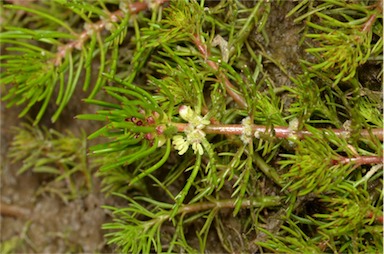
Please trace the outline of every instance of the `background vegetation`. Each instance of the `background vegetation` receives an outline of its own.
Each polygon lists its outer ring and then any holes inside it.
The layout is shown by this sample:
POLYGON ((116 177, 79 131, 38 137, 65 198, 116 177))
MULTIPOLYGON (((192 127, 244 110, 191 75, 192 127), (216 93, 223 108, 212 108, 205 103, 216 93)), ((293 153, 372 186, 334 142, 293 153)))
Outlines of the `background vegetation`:
POLYGON ((382 175, 383 140, 382 73, 382 2, 337 0, 285 2, 281 1, 171 1, 162 0, 137 2, 115 0, 83 1, 56 0, 2 4, 2 18, 0 40, 3 48, 1 80, 3 99, 8 107, 21 106, 20 117, 30 116, 33 120, 17 129, 8 155, 15 160, 24 162, 18 173, 30 170, 51 175, 50 182, 65 182, 64 190, 48 184, 43 190, 55 192, 65 202, 81 198, 94 188, 93 177, 96 173, 101 180, 104 193, 121 201, 103 207, 111 211, 114 220, 103 224, 109 244, 118 252, 148 253, 153 252, 263 252, 305 253, 310 252, 382 253, 382 175), (49 120, 54 123, 64 122, 70 106, 79 104, 79 94, 90 109, 81 111, 76 120, 98 127, 86 129, 88 142, 79 134, 65 133, 44 127, 49 120))

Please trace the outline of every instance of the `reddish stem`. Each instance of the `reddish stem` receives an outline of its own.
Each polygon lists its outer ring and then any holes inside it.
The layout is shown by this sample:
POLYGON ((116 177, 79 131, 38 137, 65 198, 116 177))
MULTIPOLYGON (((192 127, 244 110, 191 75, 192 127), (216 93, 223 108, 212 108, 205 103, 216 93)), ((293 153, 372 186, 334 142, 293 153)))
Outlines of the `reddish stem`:
MULTIPOLYGON (((258 133, 263 134, 269 134, 274 133, 271 135, 280 138, 288 138, 292 136, 302 139, 306 136, 310 136, 313 134, 310 132, 305 130, 303 131, 292 131, 289 127, 275 126, 272 130, 265 126, 261 125, 252 125, 252 134, 258 133)), ((236 135, 242 135, 244 132, 244 126, 237 124, 212 124, 207 126, 202 130, 207 134, 213 134, 236 135)), ((333 161, 333 164, 345 164, 352 163, 357 165, 378 164, 383 163, 383 157, 377 156, 358 156, 353 158, 341 157, 337 160, 333 161)), ((382 141, 383 139, 383 129, 373 129, 369 131, 367 130, 362 130, 360 134, 365 138, 370 138, 371 133, 382 141)), ((334 133, 338 136, 348 136, 349 132, 344 130, 336 129, 319 129, 325 131, 330 131, 334 133)), ((173 123, 172 125, 176 127, 179 132, 183 132, 187 128, 188 124, 186 123, 173 123)))
MULTIPOLYGON (((313 134, 310 132, 305 130, 301 131, 292 131, 289 127, 277 126, 273 127, 273 129, 269 129, 268 127, 261 125, 252 125, 252 135, 258 134, 268 134, 275 137, 279 138, 283 138, 296 137, 300 139, 304 138, 306 136, 310 136, 313 134)), ((202 130, 207 134, 212 134, 235 135, 242 135, 244 132, 244 126, 237 124, 212 124, 207 126, 202 130)), ((360 156, 352 158, 342 157, 336 161, 333 161, 334 164, 342 164, 353 163, 357 165, 378 164, 383 163, 383 157, 377 156, 360 156)), ((360 135, 365 138, 369 138, 371 134, 375 136, 382 141, 383 139, 383 129, 373 129, 369 131, 367 130, 362 130, 360 135)), ((348 131, 337 129, 319 129, 321 130, 334 133, 338 136, 346 137, 350 134, 348 131)), ((173 123, 171 124, 177 128, 178 132, 184 132, 188 125, 187 123, 173 123)))
MULTIPOLYGON (((369 18, 364 24, 362 30, 362 32, 366 32, 370 30, 371 30, 372 26, 375 22, 377 18, 377 14, 375 13, 376 14, 372 14, 369 18)), ((376 10, 380 15, 382 12, 382 7, 383 3, 382 0, 378 0, 376 4, 374 5, 376 10)))
POLYGON ((359 156, 352 158, 342 157, 333 163, 338 164, 344 164, 353 163, 358 165, 377 164, 383 163, 383 157, 375 156, 359 156))
MULTIPOLYGON (((219 72, 217 76, 221 82, 222 81, 227 92, 232 98, 240 107, 245 108, 247 107, 247 103, 246 103, 244 98, 238 92, 235 87, 223 73, 219 72)), ((206 46, 201 40, 197 34, 193 35, 194 40, 193 41, 200 52, 203 56, 207 64, 216 71, 219 71, 219 67, 217 63, 212 61, 213 60, 208 60, 210 54, 206 46)))
MULTIPOLYGON (((305 130, 299 131, 292 131, 289 127, 279 126, 275 126, 272 130, 267 127, 263 125, 252 125, 253 134, 258 133, 262 134, 267 132, 270 133, 272 132, 274 137, 281 138, 287 138, 291 136, 294 136, 300 139, 306 136, 310 136, 313 134, 310 132, 305 130)), ((239 124, 210 124, 203 129, 206 134, 221 134, 238 135, 242 135, 244 129, 243 125, 239 124)), ((383 129, 373 129, 369 130, 362 130, 360 133, 363 138, 368 138, 372 135, 377 137, 381 141, 383 141, 383 129)), ((337 136, 345 137, 349 136, 350 132, 345 130, 339 129, 326 129, 322 128, 318 130, 326 132, 333 132, 337 136)), ((172 125, 176 127, 179 132, 183 132, 188 125, 187 123, 172 123, 172 125)))
POLYGON ((129 9, 131 14, 136 14, 147 9, 148 8, 148 4, 145 2, 137 2, 135 3, 129 4, 129 9))
POLYGON ((369 212, 367 215, 368 218, 372 218, 375 217, 375 221, 381 224, 383 224, 383 214, 379 215, 380 216, 375 216, 373 212, 369 212))
MULTIPOLYGON (((89 39, 90 35, 90 31, 85 30, 79 35, 78 39, 70 42, 58 48, 58 52, 56 58, 54 62, 56 66, 60 65, 67 52, 71 52, 74 48, 80 50, 84 43, 89 39)), ((109 22, 117 22, 119 18, 123 18, 125 14, 122 10, 118 10, 113 12, 109 15, 109 19, 105 20, 101 20, 88 26, 93 30, 93 32, 97 33, 104 29, 109 22)), ((132 14, 136 14, 149 8, 150 7, 147 2, 135 2, 137 3, 132 3, 128 5, 129 13, 132 14)), ((153 3, 155 5, 162 5, 170 0, 154 0, 153 3)))
POLYGON ((372 14, 374 15, 371 15, 369 19, 368 19, 366 23, 365 21, 363 28, 362 27, 362 32, 366 32, 371 29, 372 26, 376 20, 376 14, 372 14))

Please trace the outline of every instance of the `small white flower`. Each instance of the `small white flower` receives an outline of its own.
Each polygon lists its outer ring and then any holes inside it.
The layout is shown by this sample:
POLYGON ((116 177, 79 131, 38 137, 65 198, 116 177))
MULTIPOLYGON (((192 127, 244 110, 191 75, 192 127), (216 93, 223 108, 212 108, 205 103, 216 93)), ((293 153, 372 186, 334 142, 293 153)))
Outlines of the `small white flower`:
POLYGON ((350 135, 352 131, 352 122, 350 120, 346 120, 343 124, 343 129, 346 131, 342 133, 346 133, 342 136, 345 138, 350 138, 350 135))
POLYGON ((195 154, 198 153, 199 155, 203 155, 204 152, 203 149, 202 145, 199 143, 193 143, 192 145, 192 149, 193 149, 195 154))
POLYGON ((202 130, 198 129, 195 129, 188 133, 187 134, 187 142, 192 145, 192 150, 193 148, 195 155, 197 151, 201 156, 204 153, 203 148, 201 144, 202 140, 205 138, 205 134, 202 130))
POLYGON ((296 118, 291 119, 291 121, 289 123, 289 130, 293 131, 297 131, 299 127, 299 119, 295 117, 296 118))
POLYGON ((242 120, 243 131, 240 137, 244 144, 248 144, 248 143, 252 142, 252 122, 250 117, 248 116, 242 120))
POLYGON ((201 144, 205 137, 205 133, 202 129, 211 122, 203 117, 197 115, 190 107, 186 106, 181 106, 179 109, 179 113, 181 117, 185 120, 189 122, 188 126, 184 130, 186 137, 180 136, 182 135, 177 135, 173 137, 173 144, 176 150, 179 150, 179 155, 184 154, 188 149, 191 144, 193 150, 195 154, 197 153, 201 155, 204 153, 203 147, 201 144))
POLYGON ((191 144, 193 150, 194 150, 195 155, 197 153, 201 155, 204 153, 203 147, 202 147, 201 143, 204 138, 205 138, 205 134, 202 130, 189 128, 186 128, 185 133, 186 131, 186 137, 184 137, 180 135, 175 135, 173 138, 173 144, 175 148, 175 149, 179 151, 178 153, 179 155, 183 155, 188 149, 191 144))
POLYGON ((208 119, 204 119, 204 118, 198 115, 188 106, 182 105, 179 109, 179 114, 183 119, 191 124, 195 127, 199 129, 203 129, 206 125, 210 124, 210 122, 208 119))
POLYGON ((294 141, 298 140, 297 132, 299 128, 299 119, 295 117, 289 122, 289 126, 288 128, 290 131, 288 138, 288 141, 289 145, 293 147, 295 145, 294 141))
POLYGON ((193 119, 195 115, 195 112, 188 106, 183 105, 181 106, 180 106, 179 110, 179 114, 184 120, 189 122, 189 121, 193 119))
POLYGON ((173 145, 174 145, 176 150, 179 150, 178 154, 181 155, 182 155, 188 150, 189 144, 184 137, 180 135, 177 135, 173 137, 173 145))

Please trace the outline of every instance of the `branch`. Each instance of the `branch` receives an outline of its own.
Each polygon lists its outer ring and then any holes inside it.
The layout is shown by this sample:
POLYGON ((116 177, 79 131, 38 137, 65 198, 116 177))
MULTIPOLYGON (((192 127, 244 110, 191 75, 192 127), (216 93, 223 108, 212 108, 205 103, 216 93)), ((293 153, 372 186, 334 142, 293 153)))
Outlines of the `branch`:
POLYGON ((54 62, 56 66, 60 65, 67 52, 71 52, 74 48, 80 50, 85 42, 89 39, 90 35, 94 33, 98 33, 106 28, 107 25, 112 22, 118 22, 119 18, 123 18, 127 14, 136 14, 140 12, 144 11, 155 6, 162 5, 170 0, 154 0, 153 2, 149 1, 132 3, 128 5, 127 13, 123 11, 124 10, 118 10, 114 12, 110 13, 110 14, 108 19, 104 19, 92 24, 87 24, 83 32, 79 35, 77 40, 74 40, 58 48, 58 52, 56 58, 54 62))
POLYGON ((218 71, 218 74, 216 74, 220 81, 222 81, 227 92, 238 105, 242 108, 246 108, 247 104, 244 99, 239 93, 229 80, 225 74, 219 71, 219 67, 217 63, 212 61, 213 60, 208 60, 210 54, 206 46, 201 40, 197 34, 193 35, 194 40, 193 41, 200 52, 203 56, 207 64, 216 71, 218 71))
MULTIPOLYGON (((306 136, 310 136, 313 134, 310 132, 305 130, 299 131, 292 130, 290 127, 276 126, 271 129, 263 125, 252 125, 252 135, 257 136, 263 133, 269 133, 278 138, 288 138, 293 136, 301 139, 306 136)), ((243 135, 244 131, 244 126, 240 124, 215 124, 211 125, 207 125, 203 130, 206 134, 218 134, 239 135, 243 135)), ((368 138, 372 135, 376 137, 381 141, 383 141, 383 129, 379 128, 368 130, 362 130, 360 134, 363 138, 368 138)), ((341 137, 347 137, 350 135, 350 131, 345 130, 341 129, 333 129, 319 128, 319 130, 326 132, 333 132, 336 136, 341 137)), ((179 132, 184 132, 188 125, 188 123, 173 123, 171 124, 177 128, 179 132)))
POLYGON ((334 164, 347 164, 352 163, 358 165, 377 164, 379 164, 383 162, 383 157, 377 156, 357 156, 352 158, 344 157, 339 157, 341 158, 333 161, 331 162, 334 164))
MULTIPOLYGON (((376 14, 372 14, 369 18, 365 23, 363 26, 362 31, 363 32, 367 32, 371 30, 373 24, 375 23, 377 16, 376 14)), ((382 1, 378 0, 376 4, 375 5, 375 9, 376 9, 378 13, 382 13, 382 1)))
MULTIPOLYGON (((226 200, 215 201, 207 202, 202 202, 186 205, 184 205, 179 209, 178 214, 186 214, 194 212, 199 212, 204 210, 221 209, 225 208, 234 209, 237 203, 235 199, 228 199, 226 200)), ((262 207, 270 207, 277 206, 281 205, 280 198, 275 196, 276 197, 266 197, 260 198, 256 200, 243 200, 241 204, 241 208, 262 207)))

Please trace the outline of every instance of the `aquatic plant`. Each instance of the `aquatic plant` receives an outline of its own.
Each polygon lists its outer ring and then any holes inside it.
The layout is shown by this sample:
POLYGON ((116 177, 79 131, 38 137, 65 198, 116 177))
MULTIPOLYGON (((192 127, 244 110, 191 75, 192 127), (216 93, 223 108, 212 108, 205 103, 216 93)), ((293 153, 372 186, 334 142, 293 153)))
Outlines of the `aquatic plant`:
MULTIPOLYGON (((99 172, 105 191, 125 200, 124 206, 105 206, 114 214, 114 221, 104 225, 109 243, 116 246, 117 251, 137 253, 162 252, 211 252, 216 251, 241 252, 369 252, 382 250, 382 142, 383 138, 381 84, 368 82, 361 76, 367 63, 379 65, 382 73, 382 2, 329 0, 319 2, 307 0, 298 2, 287 15, 301 26, 301 46, 304 50, 297 74, 291 71, 266 50, 271 41, 267 26, 272 11, 287 3, 264 1, 173 1, 159 0, 136 2, 105 0, 92 2, 55 0, 2 6, 5 16, 0 41, 7 48, 1 58, 3 69, 1 83, 9 106, 22 105, 24 109, 19 116, 25 116, 36 103, 40 106, 33 125, 38 125, 43 118, 49 105, 57 105, 51 121, 60 121, 60 115, 69 103, 79 103, 71 98, 79 85, 89 94, 83 102, 97 106, 97 113, 76 115, 78 121, 99 121, 104 125, 87 138, 101 140, 89 150, 89 158, 98 158, 100 165, 99 172), (272 64, 285 78, 282 84, 267 68, 272 64)), ((22 145, 24 136, 18 136, 22 145)))

